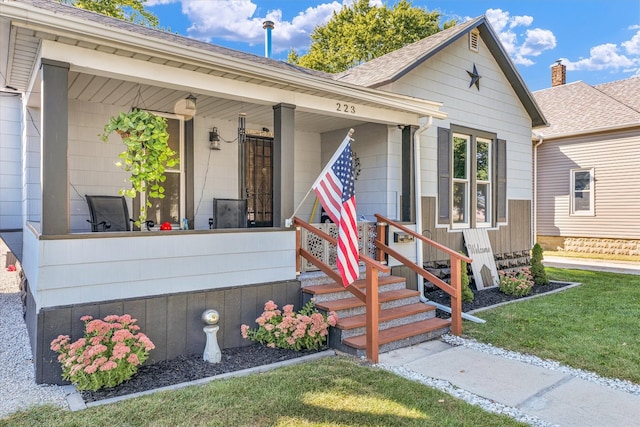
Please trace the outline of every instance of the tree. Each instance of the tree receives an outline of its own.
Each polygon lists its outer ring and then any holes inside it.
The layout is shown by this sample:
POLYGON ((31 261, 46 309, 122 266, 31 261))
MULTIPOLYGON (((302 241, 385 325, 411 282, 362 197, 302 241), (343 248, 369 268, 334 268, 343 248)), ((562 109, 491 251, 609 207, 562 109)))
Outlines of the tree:
POLYGON ((145 0, 58 0, 59 2, 72 5, 78 8, 87 10, 149 27, 157 28, 160 23, 156 15, 144 9, 145 0))
POLYGON ((542 262, 543 258, 543 250, 540 244, 536 243, 533 248, 530 263, 530 270, 536 285, 549 285, 549 280, 546 274, 545 268, 542 262))
MULTIPOLYGON (((430 12, 425 9, 413 6, 409 0, 401 0, 391 8, 385 6, 371 6, 368 0, 356 0, 351 7, 344 7, 332 17, 326 25, 316 27, 311 35, 312 42, 307 53, 300 57, 293 49, 289 54, 288 61, 309 68, 332 73, 343 71, 398 49, 440 31, 439 19, 442 15, 438 12, 430 12)), ((449 21, 444 24, 445 28, 455 25, 455 21, 449 21)))

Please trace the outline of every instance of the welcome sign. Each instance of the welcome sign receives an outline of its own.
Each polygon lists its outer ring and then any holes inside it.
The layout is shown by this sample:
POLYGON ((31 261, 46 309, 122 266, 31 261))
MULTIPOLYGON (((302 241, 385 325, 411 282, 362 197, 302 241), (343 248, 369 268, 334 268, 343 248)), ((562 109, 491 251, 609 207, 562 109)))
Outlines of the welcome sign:
POLYGON ((464 229, 463 233, 468 256, 474 261, 471 264, 474 279, 478 290, 498 286, 499 282, 499 277, 487 231, 486 229, 464 229))

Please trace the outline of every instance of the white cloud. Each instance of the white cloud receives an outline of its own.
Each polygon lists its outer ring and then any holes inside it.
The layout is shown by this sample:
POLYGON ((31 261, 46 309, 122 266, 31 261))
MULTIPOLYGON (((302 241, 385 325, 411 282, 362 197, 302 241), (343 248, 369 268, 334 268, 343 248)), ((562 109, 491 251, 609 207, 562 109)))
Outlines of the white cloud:
POLYGON ((146 0, 145 4, 143 5, 146 7, 150 7, 158 5, 169 4, 178 2, 180 0, 146 0))
POLYGON ((556 47, 556 39, 553 33, 549 30, 537 28, 528 29, 523 33, 518 34, 517 30, 521 27, 528 27, 532 25, 533 21, 533 17, 525 15, 519 16, 510 16, 510 12, 499 9, 488 9, 485 13, 492 27, 496 32, 508 55, 513 59, 516 64, 527 66, 535 64, 531 57, 539 56, 542 52, 556 47))
POLYGON ((640 63, 638 58, 633 59, 619 53, 617 45, 613 43, 609 43, 596 46, 590 49, 590 56, 587 58, 582 58, 574 62, 567 59, 563 59, 563 64, 567 66, 567 70, 586 70, 590 71, 599 70, 607 70, 632 69, 640 63))
POLYGON ((269 10, 259 9, 257 4, 250 0, 203 1, 199 0, 148 0, 147 5, 180 1, 182 5, 182 13, 186 15, 192 24, 187 30, 189 36, 202 40, 210 42, 215 39, 221 39, 226 41, 247 43, 252 46, 264 43, 264 31, 261 24, 266 20, 274 21, 275 27, 272 33, 272 49, 274 53, 285 52, 292 48, 299 50, 307 48, 310 42, 310 34, 316 26, 324 24, 331 18, 334 11, 340 10, 343 6, 342 2, 334 1, 307 8, 289 21, 283 20, 282 11, 278 9, 269 10))
POLYGON ((640 55, 640 31, 638 31, 631 39, 622 43, 621 44, 629 55, 640 55))

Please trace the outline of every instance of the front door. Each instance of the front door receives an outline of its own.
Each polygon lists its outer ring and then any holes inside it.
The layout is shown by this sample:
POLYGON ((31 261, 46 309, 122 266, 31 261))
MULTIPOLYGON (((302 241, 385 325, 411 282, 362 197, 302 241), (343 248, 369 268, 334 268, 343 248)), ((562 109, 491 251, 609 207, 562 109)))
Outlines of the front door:
POLYGON ((244 192, 247 199, 247 205, 248 217, 250 226, 261 227, 273 227, 273 138, 269 137, 247 135, 244 147, 244 179, 245 187, 244 192))

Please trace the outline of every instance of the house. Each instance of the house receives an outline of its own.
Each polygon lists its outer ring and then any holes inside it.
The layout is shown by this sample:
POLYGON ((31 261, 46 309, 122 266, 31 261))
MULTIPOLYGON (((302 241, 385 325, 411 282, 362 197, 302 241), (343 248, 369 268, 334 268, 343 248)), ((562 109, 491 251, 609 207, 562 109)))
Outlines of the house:
POLYGON ((604 254, 640 255, 640 225, 637 220, 640 201, 633 189, 640 183, 637 165, 640 160, 640 101, 637 96, 640 91, 640 76, 593 86, 581 81, 566 84, 566 66, 558 63, 552 67, 552 87, 534 93, 535 98, 550 123, 550 127, 534 131, 535 156, 537 165, 535 171, 536 208, 535 213, 536 239, 545 249, 604 254))
MULTIPOLYGON (((496 259, 511 265, 527 261, 531 242, 531 129, 547 123, 484 16, 469 21, 339 75, 331 75, 193 40, 44 0, 0 1, 0 44, 10 48, 0 52, 0 70, 6 79, 2 96, 2 183, 0 231, 21 260, 26 316, 38 383, 59 383, 60 369, 48 343, 59 334, 82 336, 81 315, 131 314, 156 345, 149 360, 156 361, 202 352, 205 340, 200 317, 206 308, 219 310, 221 326, 218 338, 221 349, 246 345, 239 333, 241 323, 252 324, 267 300, 298 305, 302 300, 297 268, 296 230, 287 226, 292 215, 318 223, 321 213, 305 195, 348 130, 355 129, 353 147, 360 173, 356 182, 358 216, 369 220, 376 214, 399 220, 446 246, 462 252, 464 230, 479 230, 489 240, 496 259), (168 197, 150 213, 157 223, 188 221, 188 230, 91 232, 86 195, 117 195, 128 175, 113 165, 122 149, 115 135, 107 145, 97 137, 111 116, 134 108, 146 109, 167 117, 181 166, 170 172, 168 197), (209 221, 219 200, 247 200, 246 222, 234 228, 210 229, 209 221), (195 112, 185 113, 185 102, 195 102, 195 112)), ((406 238, 393 243, 421 265, 443 267, 446 259, 406 238)), ((422 289, 405 267, 391 263, 397 273, 409 277, 409 286, 422 289)), ((127 209, 134 213, 141 200, 127 200, 127 209)), ((361 248, 372 250, 366 241, 361 248)))

